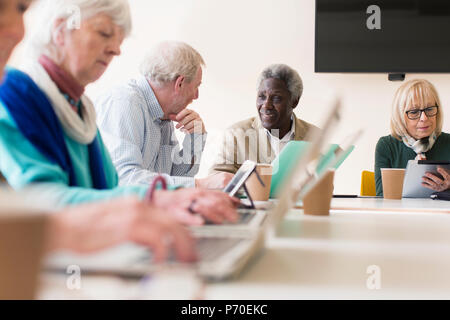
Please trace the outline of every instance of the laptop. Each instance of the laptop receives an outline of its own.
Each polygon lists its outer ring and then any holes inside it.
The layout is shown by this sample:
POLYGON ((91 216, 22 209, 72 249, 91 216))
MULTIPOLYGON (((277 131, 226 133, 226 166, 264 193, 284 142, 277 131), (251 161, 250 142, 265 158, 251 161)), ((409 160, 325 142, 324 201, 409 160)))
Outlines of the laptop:
MULTIPOLYGON (((312 134, 310 138, 311 142, 305 151, 304 157, 299 158, 294 167, 293 174, 287 178, 282 189, 281 197, 272 209, 267 211, 261 210, 252 210, 251 214, 259 213, 262 218, 250 220, 231 225, 222 225, 195 227, 191 229, 196 240, 197 249, 199 260, 195 266, 199 275, 208 280, 220 280, 236 276, 240 273, 250 260, 258 254, 264 246, 266 235, 276 229, 280 222, 288 211, 295 205, 294 199, 298 198, 303 186, 300 182, 304 177, 308 167, 319 154, 322 147, 332 132, 340 117, 340 103, 338 99, 327 114, 327 118, 323 126, 323 130, 312 134)), ((143 246, 127 243, 96 254, 82 256, 65 252, 54 254, 46 260, 46 269, 55 271, 65 271, 69 265, 75 265, 79 267, 82 273, 96 273, 140 277, 153 272, 157 266, 152 264, 152 256, 150 251, 143 246)))
POLYGON ((321 158, 316 171, 318 175, 322 175, 324 171, 328 169, 332 169, 337 170, 353 151, 355 148, 355 144, 360 137, 361 137, 363 133, 363 129, 359 129, 345 138, 343 143, 340 145, 335 144, 331 145, 329 149, 321 158))
MULTIPOLYGON (((304 141, 290 141, 283 149, 273 162, 274 170, 274 174, 272 177, 270 196, 272 198, 276 198, 285 178, 290 175, 298 158, 302 157, 310 142, 304 141)), ((328 148, 320 157, 317 161, 316 171, 317 175, 321 175, 325 171, 331 168, 338 169, 340 166, 355 148, 354 142, 362 135, 363 130, 359 129, 345 139, 341 145, 335 144, 331 144, 328 148)))

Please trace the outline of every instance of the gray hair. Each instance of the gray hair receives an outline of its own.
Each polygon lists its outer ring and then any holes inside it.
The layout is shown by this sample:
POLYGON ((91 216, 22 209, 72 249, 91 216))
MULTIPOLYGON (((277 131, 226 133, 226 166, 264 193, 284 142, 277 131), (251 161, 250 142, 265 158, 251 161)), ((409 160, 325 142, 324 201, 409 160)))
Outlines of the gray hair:
POLYGON ((84 20, 91 18, 99 13, 103 13, 107 15, 112 19, 113 23, 120 27, 124 31, 125 37, 131 33, 132 25, 130 8, 127 0, 38 0, 34 5, 33 9, 37 18, 40 22, 35 24, 40 26, 34 28, 35 32, 29 37, 29 47, 31 54, 38 56, 42 54, 52 55, 55 47, 53 41, 52 34, 55 22, 61 19, 64 21, 60 26, 68 30, 79 28, 79 24, 84 20))
POLYGON ((189 45, 183 42, 173 41, 169 41, 165 42, 162 42, 155 46, 146 56, 141 64, 140 69, 140 73, 156 84, 161 86, 169 82, 174 80, 180 76, 184 76, 188 82, 191 82, 195 77, 199 68, 205 65, 203 58, 196 50, 189 45))
POLYGON ((264 69, 261 73, 258 80, 258 89, 262 82, 267 79, 272 78, 278 79, 283 81, 286 85, 291 95, 291 101, 293 102, 300 99, 302 95, 303 91, 303 84, 302 80, 297 71, 293 69, 287 65, 283 64, 272 64, 264 69))

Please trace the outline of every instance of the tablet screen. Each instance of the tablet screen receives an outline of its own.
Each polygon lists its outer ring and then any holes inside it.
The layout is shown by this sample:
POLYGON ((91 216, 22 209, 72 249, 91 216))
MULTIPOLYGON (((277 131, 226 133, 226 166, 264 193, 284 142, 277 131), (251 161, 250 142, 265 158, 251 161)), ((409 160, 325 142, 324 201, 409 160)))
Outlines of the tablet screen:
POLYGON ((403 187, 402 197, 407 198, 428 198, 435 191, 422 186, 422 177, 428 172, 442 178, 440 174, 438 173, 437 168, 440 167, 450 170, 450 162, 446 161, 422 160, 409 160, 406 168, 404 180, 403 187))
POLYGON ((256 163, 252 161, 246 160, 248 161, 245 161, 229 183, 223 190, 224 192, 229 194, 230 196, 234 196, 239 189, 240 189, 251 174, 255 170, 256 166, 256 163))

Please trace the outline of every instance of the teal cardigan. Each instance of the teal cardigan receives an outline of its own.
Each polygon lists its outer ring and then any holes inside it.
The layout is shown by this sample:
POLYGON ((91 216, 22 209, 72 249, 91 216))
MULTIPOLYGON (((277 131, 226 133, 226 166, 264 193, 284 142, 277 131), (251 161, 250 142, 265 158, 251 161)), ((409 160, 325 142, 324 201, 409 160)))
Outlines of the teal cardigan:
MULTIPOLYGON (((376 193, 378 197, 383 195, 381 172, 380 168, 406 168, 407 162, 414 159, 417 154, 410 148, 405 145, 402 141, 395 139, 391 134, 380 138, 376 146, 375 157, 375 173, 376 193)), ((446 133, 441 133, 441 135, 437 138, 433 147, 429 151, 425 153, 427 160, 450 161, 450 134, 446 133)))
POLYGON ((0 101, 0 170, 12 187, 17 190, 36 183, 40 185, 39 191, 44 196, 50 197, 56 204, 61 206, 109 199, 126 195, 136 195, 143 198, 148 186, 130 186, 118 187, 118 176, 107 150, 98 131, 97 136, 101 151, 107 184, 115 187, 109 190, 97 190, 93 189, 89 163, 88 146, 75 141, 64 134, 65 141, 73 164, 76 180, 80 187, 69 187, 69 175, 57 165, 51 162, 24 137, 2 103, 0 101))

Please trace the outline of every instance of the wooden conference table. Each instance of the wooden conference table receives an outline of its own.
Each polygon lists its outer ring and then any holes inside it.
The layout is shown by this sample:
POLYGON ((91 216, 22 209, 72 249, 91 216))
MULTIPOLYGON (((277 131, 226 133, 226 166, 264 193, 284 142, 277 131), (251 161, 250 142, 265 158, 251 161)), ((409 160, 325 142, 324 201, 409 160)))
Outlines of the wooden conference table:
MULTIPOLYGON (((267 239, 266 248, 245 269, 238 278, 221 282, 207 283, 202 287, 201 296, 206 299, 429 299, 450 299, 450 202, 420 199, 387 200, 376 198, 356 198, 352 199, 333 199, 330 216, 308 216, 303 214, 301 209, 292 209, 281 224, 278 236, 267 239)), ((67 285, 67 276, 50 274, 44 276, 39 298, 82 299, 160 298, 177 299, 194 298, 194 296, 166 292, 159 295, 148 290, 142 290, 142 281, 118 279, 114 277, 84 276, 81 290, 68 290, 67 285)), ((197 279, 184 279, 184 286, 199 287, 197 279)))

